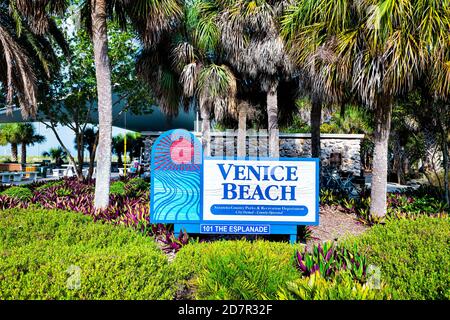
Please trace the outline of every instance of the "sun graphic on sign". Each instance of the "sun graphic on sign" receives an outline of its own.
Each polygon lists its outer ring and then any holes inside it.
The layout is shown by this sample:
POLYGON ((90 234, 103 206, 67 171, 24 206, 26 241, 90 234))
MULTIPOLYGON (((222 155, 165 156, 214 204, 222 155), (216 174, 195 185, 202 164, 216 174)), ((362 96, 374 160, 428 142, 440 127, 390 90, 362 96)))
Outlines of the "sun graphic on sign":
POLYGON ((194 147, 192 143, 186 139, 182 137, 181 137, 177 140, 172 142, 172 143, 170 147, 170 156, 172 160, 175 164, 192 164, 194 160, 194 147))
POLYGON ((201 160, 201 145, 197 143, 195 137, 185 134, 173 133, 162 137, 154 147, 153 154, 154 167, 159 170, 188 170, 195 171, 200 170, 201 160))

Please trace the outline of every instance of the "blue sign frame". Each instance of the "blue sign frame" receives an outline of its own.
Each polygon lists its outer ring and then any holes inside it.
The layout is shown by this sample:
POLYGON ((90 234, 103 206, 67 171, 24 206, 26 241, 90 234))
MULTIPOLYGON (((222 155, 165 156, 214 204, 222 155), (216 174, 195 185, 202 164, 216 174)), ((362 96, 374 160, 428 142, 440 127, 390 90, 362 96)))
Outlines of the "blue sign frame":
MULTIPOLYGON (((218 234, 215 232, 202 232, 202 225, 219 226, 238 226, 232 229, 240 229, 239 226, 245 227, 258 225, 261 226, 269 226, 269 233, 239 233, 233 232, 228 234, 289 234, 291 242, 295 242, 297 231, 297 226, 302 225, 309 225, 314 226, 319 224, 319 190, 320 192, 319 168, 320 160, 316 158, 282 158, 260 157, 203 157, 203 154, 200 142, 193 134, 187 131, 175 129, 166 132, 160 135, 154 142, 151 155, 151 179, 150 206, 150 219, 151 223, 174 223, 175 233, 182 230, 191 233, 218 234), (275 221, 246 221, 238 220, 234 221, 230 220, 204 220, 204 210, 203 206, 204 196, 204 166, 205 160, 232 160, 257 161, 287 161, 314 162, 316 171, 315 176, 316 181, 315 200, 316 211, 315 214, 315 221, 311 222, 275 221), (198 192, 200 204, 198 210, 198 219, 155 219, 154 215, 155 211, 155 177, 158 170, 157 163, 162 163, 157 161, 157 148, 163 139, 167 139, 173 132, 177 132, 183 136, 191 139, 195 154, 199 156, 198 161, 199 168, 195 168, 193 175, 200 175, 199 188, 198 192), (200 155, 196 154, 200 151, 200 155)), ((165 152, 169 149, 166 149, 161 152, 165 152)), ((184 180, 180 178, 178 181, 184 180)))

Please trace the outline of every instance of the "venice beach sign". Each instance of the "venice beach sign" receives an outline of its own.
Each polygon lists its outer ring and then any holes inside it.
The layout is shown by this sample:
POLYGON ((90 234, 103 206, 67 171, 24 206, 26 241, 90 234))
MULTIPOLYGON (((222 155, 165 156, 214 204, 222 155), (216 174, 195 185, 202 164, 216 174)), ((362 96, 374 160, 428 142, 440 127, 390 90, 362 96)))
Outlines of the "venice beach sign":
POLYGON ((292 241, 296 233, 296 225, 318 225, 318 195, 319 191, 318 180, 318 159, 304 158, 257 159, 215 158, 203 158, 201 144, 193 134, 183 130, 171 130, 161 135, 153 144, 152 153, 151 209, 150 216, 151 223, 175 223, 175 230, 184 229, 188 232, 195 233, 262 234, 290 234, 292 241))

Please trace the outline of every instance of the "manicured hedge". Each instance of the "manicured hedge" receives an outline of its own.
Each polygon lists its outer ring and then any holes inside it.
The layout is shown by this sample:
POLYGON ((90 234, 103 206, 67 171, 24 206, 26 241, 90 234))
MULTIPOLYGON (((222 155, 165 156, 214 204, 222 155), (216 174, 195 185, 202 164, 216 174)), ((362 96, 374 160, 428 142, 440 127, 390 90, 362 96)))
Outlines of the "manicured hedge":
POLYGON ((369 263, 381 267, 381 278, 393 291, 393 297, 397 299, 450 299, 450 218, 439 218, 421 217, 415 220, 405 220, 392 221, 384 225, 378 225, 371 228, 368 232, 357 238, 348 241, 355 241, 362 252, 366 254, 369 263))
POLYGON ((286 243, 262 241, 251 242, 242 240, 240 241, 220 241, 209 243, 203 243, 189 244, 181 249, 177 255, 172 266, 179 278, 185 280, 185 284, 193 294, 193 298, 202 299, 251 299, 276 298, 279 287, 284 286, 286 282, 297 278, 299 273, 295 270, 293 259, 295 247, 286 243))
POLYGON ((361 236, 344 240, 341 245, 351 248, 356 244, 360 253, 365 255, 368 263, 380 267, 382 290, 374 290, 364 281, 356 280, 350 270, 342 270, 326 279, 315 273, 305 276, 296 267, 295 252, 301 245, 263 241, 226 241, 191 243, 183 247, 171 263, 150 237, 144 236, 132 229, 93 221, 91 217, 63 211, 30 208, 0 211, 0 299, 172 299, 176 296, 180 298, 207 299, 450 299, 450 223, 448 218, 421 217, 414 220, 393 220, 384 225, 375 226, 361 236), (80 275, 79 287, 75 277, 78 271, 80 275))
POLYGON ((95 222, 89 217, 78 214, 61 211, 11 209, 0 212, 0 299, 172 299, 175 291, 175 280, 169 269, 167 258, 156 245, 153 239, 141 235, 137 232, 128 228, 95 222), (79 289, 75 278, 79 269, 80 275, 79 289))
POLYGON ((204 299, 233 299, 237 300, 262 299, 300 299, 304 300, 319 299, 390 299, 390 295, 383 285, 381 290, 374 290, 364 283, 359 282, 347 271, 342 270, 330 279, 326 280, 317 273, 305 278, 295 266, 294 254, 296 249, 300 249, 299 245, 294 245, 264 241, 251 242, 247 241, 219 241, 221 242, 189 244, 181 249, 172 265, 174 272, 179 277, 180 291, 185 293, 183 298, 204 299))
POLYGON ((15 198, 19 200, 28 201, 33 197, 33 192, 29 189, 25 187, 13 186, 7 189, 0 194, 11 198, 15 198))

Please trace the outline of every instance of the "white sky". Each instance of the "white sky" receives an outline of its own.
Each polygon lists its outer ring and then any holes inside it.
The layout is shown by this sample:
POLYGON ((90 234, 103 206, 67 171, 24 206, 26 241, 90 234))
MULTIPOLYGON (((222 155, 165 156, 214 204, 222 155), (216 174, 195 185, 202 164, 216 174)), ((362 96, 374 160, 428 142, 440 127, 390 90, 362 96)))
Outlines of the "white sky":
MULTIPOLYGON (((51 129, 47 129, 42 123, 37 122, 32 124, 34 124, 36 132, 37 133, 46 137, 46 141, 41 144, 37 144, 33 146, 28 146, 27 151, 27 156, 36 156, 40 155, 45 151, 47 151, 51 148, 60 146, 54 134, 51 129)), ((70 129, 66 127, 58 126, 57 130, 63 142, 73 155, 75 153, 74 142, 75 137, 73 133, 70 129)), ((5 146, 0 146, 0 156, 10 156, 11 152, 10 145, 9 144, 5 146)), ((121 128, 113 127, 113 136, 118 134, 122 134, 129 131, 121 128)), ((20 155, 20 147, 19 149, 19 157, 20 155)))

